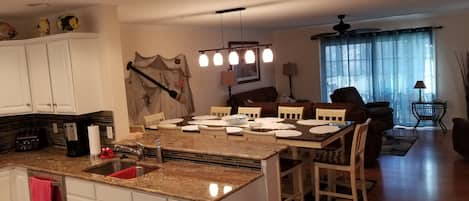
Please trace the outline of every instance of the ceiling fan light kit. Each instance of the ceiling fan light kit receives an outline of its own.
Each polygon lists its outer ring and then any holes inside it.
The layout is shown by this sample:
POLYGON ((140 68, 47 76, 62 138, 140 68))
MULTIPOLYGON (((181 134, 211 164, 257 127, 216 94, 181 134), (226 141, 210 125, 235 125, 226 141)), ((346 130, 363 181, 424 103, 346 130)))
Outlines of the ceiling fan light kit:
POLYGON ((241 39, 243 38, 242 23, 241 11, 247 10, 243 7, 241 7, 215 11, 215 14, 221 14, 220 22, 221 32, 222 48, 199 50, 200 55, 199 58, 199 63, 200 67, 207 67, 209 64, 209 60, 206 52, 216 52, 213 56, 213 62, 214 66, 222 66, 224 57, 222 53, 224 52, 228 53, 228 63, 231 65, 238 65, 240 62, 239 56, 236 50, 245 50, 244 56, 244 60, 246 64, 252 64, 256 62, 256 56, 254 50, 259 50, 263 49, 262 55, 262 59, 264 63, 269 63, 273 61, 274 54, 271 48, 272 44, 242 45, 244 46, 226 48, 224 47, 223 26, 223 20, 222 16, 224 13, 235 12, 240 12, 241 39))

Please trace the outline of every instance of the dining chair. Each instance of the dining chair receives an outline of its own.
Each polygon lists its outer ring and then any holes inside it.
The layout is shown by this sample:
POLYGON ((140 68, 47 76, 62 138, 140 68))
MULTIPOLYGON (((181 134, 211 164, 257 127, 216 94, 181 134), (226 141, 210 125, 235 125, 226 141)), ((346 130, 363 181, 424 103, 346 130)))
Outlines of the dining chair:
POLYGON ((361 186, 363 201, 367 201, 366 183, 364 171, 364 155, 366 139, 369 123, 372 119, 368 119, 365 123, 356 125, 354 132, 351 150, 349 157, 331 161, 327 158, 323 158, 323 160, 316 160, 314 163, 314 176, 315 200, 320 201, 320 195, 326 195, 332 197, 348 199, 355 201, 358 201, 357 188, 357 177, 356 173, 359 169, 359 174, 361 186), (347 194, 339 193, 335 192, 335 182, 332 181, 335 180, 335 174, 328 174, 328 188, 331 191, 326 191, 320 190, 320 170, 323 169, 334 172, 339 171, 344 172, 348 172, 350 176, 351 195, 347 194), (334 186, 329 186, 331 184, 334 186))
MULTIPOLYGON (((293 194, 288 194, 284 192, 281 193, 282 197, 282 200, 288 201, 297 200, 304 201, 303 188, 303 164, 301 160, 296 160, 290 159, 280 158, 279 162, 280 164, 280 180, 285 177, 289 175, 296 177, 295 181, 299 182, 296 183, 297 189, 293 188, 294 191, 293 194)), ((268 143, 276 143, 276 138, 274 132, 259 132, 244 130, 241 133, 247 141, 253 142, 268 143)))
POLYGON ((283 106, 279 106, 278 109, 278 117, 280 118, 287 119, 298 120, 302 119, 304 107, 293 107, 283 106))
POLYGON ((181 127, 177 126, 175 126, 171 124, 165 125, 167 124, 160 124, 162 125, 158 125, 158 133, 163 134, 181 134, 182 132, 181 127))
POLYGON ((217 117, 222 117, 230 115, 231 111, 231 107, 224 107, 216 106, 212 106, 210 110, 210 115, 219 116, 217 117))
POLYGON ((130 133, 145 133, 145 129, 144 125, 131 125, 129 128, 130 133))
POLYGON ((157 113, 149 115, 144 116, 144 122, 145 126, 157 125, 161 121, 165 120, 165 116, 164 112, 159 112, 161 113, 157 113))
POLYGON ((227 140, 228 138, 226 127, 215 127, 199 126, 199 130, 201 135, 207 136, 213 138, 227 140))
POLYGON ((332 122, 345 122, 345 119, 346 109, 325 109, 317 108, 316 111, 316 119, 319 120, 326 120, 332 122))
POLYGON ((261 117, 261 112, 262 108, 260 107, 238 107, 238 114, 243 114, 247 116, 251 119, 257 118, 261 117))

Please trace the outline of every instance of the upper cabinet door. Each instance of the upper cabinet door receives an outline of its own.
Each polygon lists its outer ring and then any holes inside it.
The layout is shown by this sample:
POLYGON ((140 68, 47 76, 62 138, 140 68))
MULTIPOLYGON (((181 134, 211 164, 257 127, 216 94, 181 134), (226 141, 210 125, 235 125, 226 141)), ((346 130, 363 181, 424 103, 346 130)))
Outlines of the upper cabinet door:
POLYGON ((0 100, 0 115, 31 112, 32 111, 28 72, 26 58, 25 50, 24 46, 0 46, 0 93, 2 97, 0 100))
POLYGON ((75 113, 76 111, 74 92, 72 69, 69 49, 68 40, 61 40, 59 41, 52 41, 47 44, 49 63, 51 81, 53 98, 54 101, 53 105, 57 113, 75 113))
POLYGON ((26 46, 29 68, 30 75, 31 91, 33 99, 33 110, 36 112, 53 112, 53 103, 50 78, 49 65, 47 53, 47 47, 45 43, 39 43, 26 46))

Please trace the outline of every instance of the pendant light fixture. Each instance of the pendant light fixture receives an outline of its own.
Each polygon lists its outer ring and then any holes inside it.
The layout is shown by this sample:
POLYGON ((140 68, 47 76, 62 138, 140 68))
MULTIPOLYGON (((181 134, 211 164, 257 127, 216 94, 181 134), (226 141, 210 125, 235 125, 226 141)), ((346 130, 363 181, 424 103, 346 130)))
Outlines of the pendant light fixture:
POLYGON ((266 47, 263 51, 262 58, 264 63, 271 63, 273 60, 273 53, 271 49, 269 48, 271 47, 266 47))
POLYGON ((230 66, 231 65, 238 65, 239 63, 239 56, 235 50, 231 50, 231 53, 230 51, 228 58, 230 66))
POLYGON ((241 41, 244 41, 243 34, 242 11, 247 9, 243 7, 238 7, 240 8, 235 8, 223 10, 216 11, 215 14, 220 14, 220 24, 222 48, 211 49, 199 50, 200 55, 199 58, 199 65, 202 67, 207 67, 209 64, 209 59, 206 52, 216 52, 213 56, 213 65, 218 66, 223 66, 225 57, 222 55, 228 53, 228 63, 231 65, 236 65, 240 64, 240 56, 236 50, 244 50, 244 60, 246 64, 252 64, 256 63, 256 52, 259 52, 260 49, 264 48, 262 54, 262 61, 265 63, 269 63, 273 61, 273 52, 271 48, 270 49, 271 44, 244 45, 237 47, 225 48, 224 45, 223 19, 223 14, 231 12, 239 12, 240 19, 241 41))
POLYGON ((207 55, 203 52, 202 51, 199 57, 199 63, 200 67, 208 67, 209 63, 209 59, 207 55))

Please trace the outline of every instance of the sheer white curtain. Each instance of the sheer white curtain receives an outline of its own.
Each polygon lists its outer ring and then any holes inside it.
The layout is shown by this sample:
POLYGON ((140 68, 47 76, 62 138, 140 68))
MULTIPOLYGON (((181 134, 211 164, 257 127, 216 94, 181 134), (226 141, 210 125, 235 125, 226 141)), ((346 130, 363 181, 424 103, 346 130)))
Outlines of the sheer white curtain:
POLYGON ((430 101, 434 99, 436 95, 436 73, 434 61, 434 51, 432 31, 423 31, 421 32, 397 33, 389 33, 366 37, 346 38, 334 38, 321 40, 322 56, 322 70, 321 74, 322 82, 322 96, 324 101, 328 101, 331 93, 335 89, 348 86, 352 86, 356 87, 366 102, 375 101, 389 101, 394 111, 394 119, 397 124, 404 125, 410 125, 416 121, 411 112, 411 102, 418 100, 418 90, 413 88, 416 80, 423 80, 427 87, 422 94, 424 101, 430 101))

